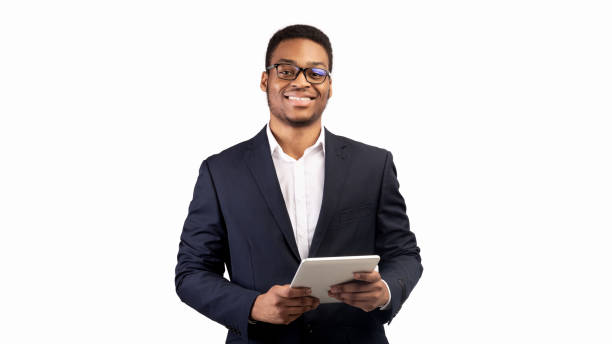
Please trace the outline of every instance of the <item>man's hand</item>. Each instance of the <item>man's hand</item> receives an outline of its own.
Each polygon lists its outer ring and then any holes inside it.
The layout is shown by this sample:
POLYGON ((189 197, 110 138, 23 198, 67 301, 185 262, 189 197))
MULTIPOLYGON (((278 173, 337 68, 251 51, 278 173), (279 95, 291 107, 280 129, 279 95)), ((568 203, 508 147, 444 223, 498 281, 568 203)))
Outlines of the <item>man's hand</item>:
POLYGON ((251 318, 255 320, 275 324, 289 324, 304 313, 313 309, 317 308, 320 302, 318 298, 309 296, 312 291, 308 288, 292 288, 288 285, 276 285, 272 287, 265 293, 257 296, 251 311, 251 318))
POLYGON ((354 273, 354 277, 357 281, 340 284, 332 286, 330 291, 328 291, 328 295, 350 305, 363 310, 369 312, 387 303, 389 299, 389 292, 378 271, 366 272, 354 273))

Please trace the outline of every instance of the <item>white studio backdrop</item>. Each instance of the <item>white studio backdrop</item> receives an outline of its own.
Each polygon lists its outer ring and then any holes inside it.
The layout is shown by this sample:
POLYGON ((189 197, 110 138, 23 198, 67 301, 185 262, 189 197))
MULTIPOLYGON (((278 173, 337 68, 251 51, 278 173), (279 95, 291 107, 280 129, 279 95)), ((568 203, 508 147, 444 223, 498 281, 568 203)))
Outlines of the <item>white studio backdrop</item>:
POLYGON ((227 330, 181 303, 174 290, 174 269, 179 237, 202 159, 255 135, 270 118, 264 94, 258 87, 267 41, 276 30, 294 23, 314 24, 329 35, 334 50, 333 95, 323 116, 330 131, 392 151, 409 216, 423 256, 424 275, 397 317, 386 329, 390 343, 611 343, 612 299, 610 236, 612 229, 611 95, 612 89, 612 12, 607 1, 539 1, 269 2, 138 1, 0 1, 0 272, 0 343, 223 343, 227 330))

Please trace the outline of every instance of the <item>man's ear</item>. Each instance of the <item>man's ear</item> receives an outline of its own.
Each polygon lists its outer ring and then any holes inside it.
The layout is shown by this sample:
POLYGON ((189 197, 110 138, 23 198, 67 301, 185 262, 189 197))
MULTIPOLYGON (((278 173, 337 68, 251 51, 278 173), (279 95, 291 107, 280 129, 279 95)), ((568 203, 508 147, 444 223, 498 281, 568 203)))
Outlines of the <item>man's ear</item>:
POLYGON ((267 92, 268 78, 268 73, 266 71, 262 72, 262 73, 260 85, 260 89, 265 92, 267 92))
POLYGON ((328 99, 331 98, 332 94, 332 80, 333 79, 329 78, 329 86, 328 99))

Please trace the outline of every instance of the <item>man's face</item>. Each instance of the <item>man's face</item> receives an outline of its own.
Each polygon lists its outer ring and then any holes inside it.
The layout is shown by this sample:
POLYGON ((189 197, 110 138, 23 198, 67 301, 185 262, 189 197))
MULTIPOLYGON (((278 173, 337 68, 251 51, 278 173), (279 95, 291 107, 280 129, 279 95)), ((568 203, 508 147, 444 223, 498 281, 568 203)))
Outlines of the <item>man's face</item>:
MULTIPOLYGON (((267 73, 263 71, 260 87, 266 93, 271 114, 284 123, 294 127, 300 127, 307 126, 319 120, 332 93, 330 76, 321 84, 312 84, 306 80, 302 71, 295 80, 285 80, 278 78, 276 69, 270 69, 267 73), (291 99, 292 97, 309 98, 308 100, 301 100, 291 99)), ((297 38, 282 41, 272 53, 270 61, 271 65, 278 63, 290 63, 302 68, 315 67, 329 70, 329 63, 327 54, 324 48, 319 44, 307 39, 297 38)))

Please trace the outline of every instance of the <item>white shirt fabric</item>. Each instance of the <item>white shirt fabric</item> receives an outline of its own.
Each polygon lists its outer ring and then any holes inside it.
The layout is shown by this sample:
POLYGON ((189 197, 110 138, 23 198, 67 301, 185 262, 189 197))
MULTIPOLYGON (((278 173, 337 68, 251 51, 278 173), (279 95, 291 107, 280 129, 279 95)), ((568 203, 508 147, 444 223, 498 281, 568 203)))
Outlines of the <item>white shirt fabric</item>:
MULTIPOLYGON (((325 130, 322 124, 320 134, 316 142, 305 150, 303 156, 296 160, 284 152, 272 133, 268 123, 266 130, 272 158, 283 197, 291 223, 301 259, 308 258, 309 251, 321 208, 323 193, 325 165, 325 130)), ((390 304, 391 294, 387 283, 383 280, 389 292, 389 301, 380 308, 384 309, 390 304)))
POLYGON ((315 144, 307 148, 301 158, 297 160, 285 153, 277 142, 268 125, 267 130, 268 139, 274 165, 285 203, 288 212, 301 259, 307 258, 321 208, 323 192, 325 163, 325 157, 324 130, 322 130, 315 144))

